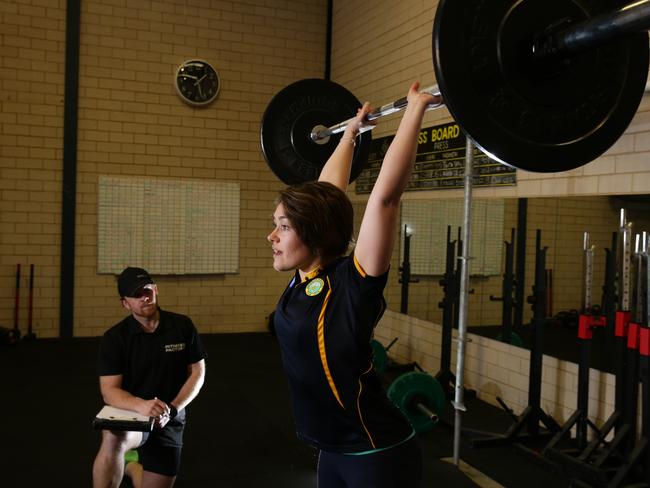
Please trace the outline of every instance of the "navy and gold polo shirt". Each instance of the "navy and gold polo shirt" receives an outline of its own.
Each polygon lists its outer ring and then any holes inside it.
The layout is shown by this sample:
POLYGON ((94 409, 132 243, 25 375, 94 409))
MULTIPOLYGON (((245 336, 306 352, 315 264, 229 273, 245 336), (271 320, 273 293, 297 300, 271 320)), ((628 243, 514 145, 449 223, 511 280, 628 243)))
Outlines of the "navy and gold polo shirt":
POLYGON ((378 277, 367 276, 354 257, 350 255, 336 260, 323 269, 318 269, 311 273, 301 283, 298 271, 281 297, 274 316, 275 330, 281 347, 283 364, 287 375, 298 437, 303 441, 325 451, 352 453, 384 448, 397 444, 413 433, 410 424, 387 397, 372 365, 371 339, 373 330, 385 310, 384 290, 388 273, 378 277))

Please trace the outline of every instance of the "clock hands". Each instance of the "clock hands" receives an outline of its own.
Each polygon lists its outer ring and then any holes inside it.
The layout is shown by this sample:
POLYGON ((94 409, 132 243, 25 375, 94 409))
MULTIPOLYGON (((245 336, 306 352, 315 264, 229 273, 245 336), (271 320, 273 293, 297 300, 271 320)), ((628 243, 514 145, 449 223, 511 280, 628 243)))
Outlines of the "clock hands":
POLYGON ((197 80, 194 84, 198 89, 199 94, 203 100, 205 97, 201 89, 201 82, 205 79, 207 75, 205 73, 201 78, 197 79, 197 80))
POLYGON ((208 63, 201 61, 186 61, 177 72, 177 77, 176 88, 180 96, 187 102, 194 105, 205 105, 214 99, 218 91, 218 76, 214 70, 208 63))

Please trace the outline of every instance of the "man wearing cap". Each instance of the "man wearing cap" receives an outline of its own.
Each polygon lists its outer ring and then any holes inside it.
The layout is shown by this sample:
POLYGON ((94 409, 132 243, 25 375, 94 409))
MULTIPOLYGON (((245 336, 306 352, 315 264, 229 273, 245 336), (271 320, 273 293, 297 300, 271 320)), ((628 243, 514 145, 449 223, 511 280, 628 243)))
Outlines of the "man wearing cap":
POLYGON ((180 463, 182 437, 186 419, 185 408, 196 396, 204 382, 206 353, 197 331, 189 317, 159 309, 157 298, 157 287, 148 272, 141 268, 127 267, 118 278, 118 291, 123 305, 131 314, 108 330, 102 338, 98 362, 101 394, 106 404, 114 407, 133 411, 145 416, 156 417, 155 427, 150 433, 103 430, 101 445, 93 466, 93 488, 119 487, 124 473, 124 453, 139 446, 140 461, 143 465, 142 488, 160 488, 173 486, 180 463))

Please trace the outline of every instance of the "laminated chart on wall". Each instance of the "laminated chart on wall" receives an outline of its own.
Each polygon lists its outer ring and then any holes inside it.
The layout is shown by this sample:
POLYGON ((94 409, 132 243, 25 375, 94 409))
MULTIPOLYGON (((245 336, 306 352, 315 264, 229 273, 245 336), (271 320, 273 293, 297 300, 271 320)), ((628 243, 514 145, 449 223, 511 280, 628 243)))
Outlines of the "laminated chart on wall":
POLYGON ((143 267, 153 274, 218 274, 238 272, 239 264, 240 187, 238 183, 200 180, 99 176, 98 188, 98 273, 119 273, 127 266, 143 267))
MULTIPOLYGON (((464 181, 466 150, 466 138, 457 123, 451 123, 424 128, 419 133, 417 151, 412 174, 405 191, 418 191, 456 189, 464 187, 464 181)), ((516 170, 491 159, 479 149, 475 147, 473 153, 473 187, 496 187, 517 185, 516 170)), ((360 194, 371 193, 386 153, 394 136, 387 136, 372 140, 368 162, 355 183, 355 193, 360 194)))
MULTIPOLYGON (((458 242, 458 229, 462 239, 462 231, 464 207, 464 199, 407 200, 402 201, 401 214, 401 229, 407 224, 411 232, 410 249, 410 261, 411 273, 415 275, 443 275, 445 271, 447 232, 447 226, 451 226, 451 240, 458 242)), ((470 276, 491 276, 501 274, 503 246, 505 202, 501 199, 473 199, 472 204, 472 221, 470 251, 470 276)), ((403 229, 401 233, 400 263, 404 254, 404 234, 403 229)))

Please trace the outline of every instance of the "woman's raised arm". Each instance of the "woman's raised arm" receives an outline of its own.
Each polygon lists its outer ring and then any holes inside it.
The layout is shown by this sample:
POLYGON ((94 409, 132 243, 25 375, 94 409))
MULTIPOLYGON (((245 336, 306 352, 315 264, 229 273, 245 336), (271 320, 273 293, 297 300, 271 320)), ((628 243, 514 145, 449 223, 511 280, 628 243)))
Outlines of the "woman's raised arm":
POLYGON ((396 226, 399 215, 399 206, 402 194, 409 180, 417 151, 418 139, 424 115, 428 105, 440 102, 440 97, 435 97, 427 93, 418 93, 419 83, 414 83, 410 88, 407 98, 408 103, 396 134, 385 156, 378 176, 368 201, 355 248, 355 257, 367 274, 377 277, 388 270, 396 235, 396 226))

